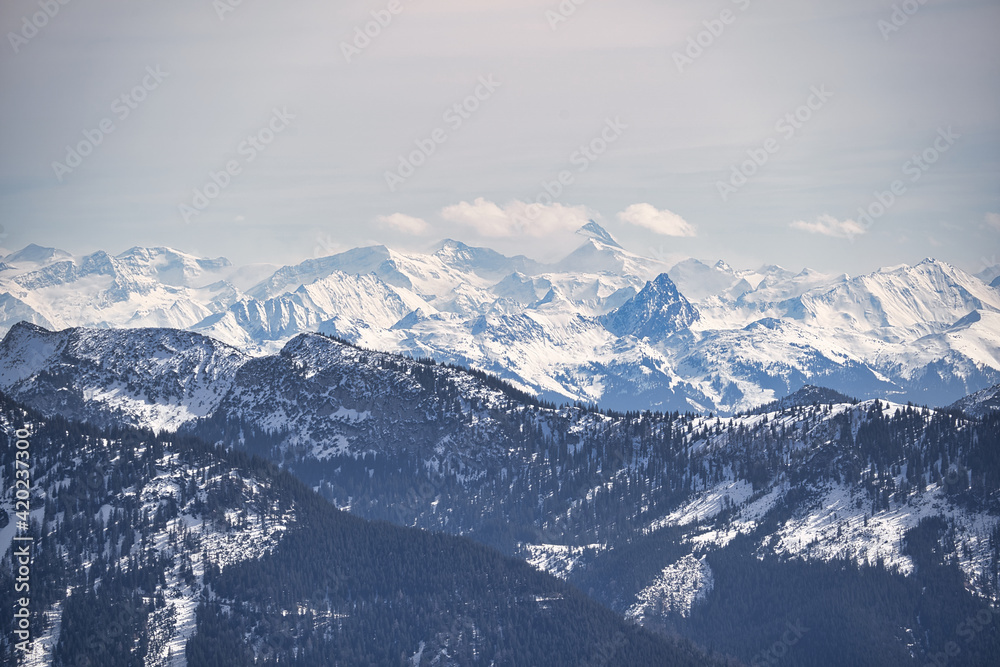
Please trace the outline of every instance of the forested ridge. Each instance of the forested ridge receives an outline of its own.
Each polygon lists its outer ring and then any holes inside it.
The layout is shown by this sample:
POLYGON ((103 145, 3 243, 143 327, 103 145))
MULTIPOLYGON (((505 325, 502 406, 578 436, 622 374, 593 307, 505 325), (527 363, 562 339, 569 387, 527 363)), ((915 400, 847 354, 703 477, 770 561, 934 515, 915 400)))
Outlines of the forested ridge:
MULTIPOLYGON (((665 639, 626 622, 567 584, 520 561, 466 539, 364 520, 339 511, 288 473, 259 458, 194 439, 127 428, 105 430, 57 418, 46 418, 0 397, 0 416, 8 441, 18 427, 29 430, 34 478, 33 507, 43 508, 43 518, 31 524, 36 555, 32 573, 32 624, 38 634, 48 630, 44 613, 58 607, 59 638, 52 657, 55 665, 164 665, 178 645, 192 665, 293 664, 297 665, 416 664, 595 664, 702 665, 710 661, 687 641, 665 639), (196 603, 190 642, 173 643, 189 602, 196 603), (255 537, 249 546, 238 541, 244 532, 255 537)), ((3 654, 8 665, 17 663, 10 639, 13 607, 10 551, 1 566, 3 654)), ((0 461, 5 481, 11 479, 14 448, 5 446, 0 461)))

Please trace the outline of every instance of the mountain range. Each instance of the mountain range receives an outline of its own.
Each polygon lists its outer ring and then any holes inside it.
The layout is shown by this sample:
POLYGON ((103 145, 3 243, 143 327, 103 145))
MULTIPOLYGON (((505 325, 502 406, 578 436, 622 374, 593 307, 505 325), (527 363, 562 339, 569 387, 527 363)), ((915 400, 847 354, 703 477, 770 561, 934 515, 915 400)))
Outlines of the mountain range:
MULTIPOLYGON (((568 582, 590 598, 656 632, 681 637, 750 664, 759 660, 789 628, 811 628, 796 639, 794 664, 922 664, 945 649, 961 619, 988 612, 1000 592, 1000 413, 990 408, 999 386, 944 409, 921 408, 879 399, 860 400, 812 385, 750 412, 730 417, 678 412, 616 411, 549 403, 495 376, 472 369, 363 348, 339 337, 299 333, 275 353, 254 356, 195 332, 164 329, 71 329, 55 332, 20 322, 0 341, 0 391, 51 419, 69 419, 90 429, 146 429, 144 437, 171 442, 187 438, 270 459, 338 508, 357 517, 469 538, 568 582)), ((995 627, 963 645, 964 664, 987 665, 1000 646, 995 627)), ((262 552, 247 565, 246 582, 259 580, 252 571, 278 577, 262 552)), ((199 632, 224 634, 232 617, 199 619, 199 632)), ((244 600, 239 623, 249 623, 264 600, 244 600)), ((255 588, 230 582, 228 596, 255 588)), ((425 629, 405 635, 413 645, 425 629)), ((259 473, 244 485, 259 488, 259 473)), ((73 431, 59 422, 56 433, 73 431)), ((250 515, 248 528, 263 521, 250 515)))
POLYGON ((253 265, 238 268, 225 259, 204 259, 166 248, 134 248, 115 256, 102 251, 78 258, 57 249, 30 246, 0 259, 0 333, 25 320, 49 329, 162 327, 200 333, 256 358, 277 351, 300 333, 321 332, 370 348, 463 365, 487 371, 546 401, 597 404, 610 409, 694 410, 729 415, 778 399, 808 384, 822 385, 854 396, 943 405, 1000 382, 1000 286, 987 284, 989 268, 979 278, 938 260, 881 269, 862 276, 833 275, 768 266, 749 271, 692 259, 671 265, 627 251, 595 221, 582 228, 583 244, 552 265, 446 240, 424 255, 374 245, 289 266, 253 265))
MULTIPOLYGON (((0 601, 11 611, 14 535, 30 533, 34 547, 33 646, 27 664, 177 665, 268 664, 780 664, 923 665, 960 653, 962 665, 990 665, 1000 650, 1000 626, 964 620, 993 617, 1000 592, 1000 288, 990 269, 977 277, 933 259, 853 277, 767 266, 752 271, 691 259, 671 265, 629 252, 594 221, 579 230, 585 242, 553 265, 446 240, 424 255, 371 246, 287 266, 245 266, 157 247, 78 256, 33 245, 0 258, 0 426, 9 438, 29 432, 33 457, 30 517, 18 514, 14 447, 2 450, 0 601)), ((3 613, 0 651, 13 661, 13 616, 3 613)))

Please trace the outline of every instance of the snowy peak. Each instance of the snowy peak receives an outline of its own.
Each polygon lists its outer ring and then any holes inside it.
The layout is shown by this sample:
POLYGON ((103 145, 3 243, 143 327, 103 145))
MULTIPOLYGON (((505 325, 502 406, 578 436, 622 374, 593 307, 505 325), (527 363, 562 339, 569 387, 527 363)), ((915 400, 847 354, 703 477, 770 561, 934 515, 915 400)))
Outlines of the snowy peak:
POLYGON ((233 267, 231 262, 224 258, 207 259, 198 257, 165 247, 146 248, 142 247, 134 247, 116 257, 122 266, 135 274, 155 278, 163 284, 181 287, 201 287, 224 278, 220 273, 233 267))
POLYGON ((576 233, 599 242, 605 245, 613 247, 622 248, 610 233, 595 221, 591 220, 585 225, 580 228, 576 233))
POLYGON ((134 247, 114 257, 103 250, 76 259, 65 252, 36 246, 29 247, 4 259, 8 265, 23 264, 25 257, 29 263, 38 265, 34 269, 15 275, 14 281, 29 289, 66 284, 85 278, 98 275, 111 276, 123 282, 153 280, 160 284, 181 287, 200 287, 225 279, 227 270, 232 268, 232 264, 225 258, 205 259, 164 247, 149 248, 134 247))
MULTIPOLYGON (((721 260, 712 266, 696 259, 688 259, 677 264, 668 271, 670 278, 687 297, 697 302, 714 295, 720 295, 730 290, 742 280, 730 266, 721 260)), ((749 290, 750 284, 746 284, 735 296, 749 290)))
POLYGON ((648 283, 638 294, 619 308, 603 318, 602 321, 607 329, 618 336, 631 335, 639 339, 646 338, 657 339, 686 328, 699 319, 699 313, 678 290, 668 275, 664 273, 648 283))
POLYGON ((494 279, 512 272, 533 274, 543 269, 542 265, 522 255, 508 257, 500 253, 487 248, 473 247, 451 239, 447 239, 440 244, 433 256, 449 267, 461 271, 466 271, 477 275, 494 279))
POLYGON ((610 244, 591 236, 587 242, 554 266, 557 271, 593 274, 607 273, 646 280, 667 269, 661 262, 636 255, 622 248, 616 243, 610 244))
POLYGON ((374 273, 391 284, 401 284, 406 287, 410 286, 409 281, 394 268, 392 252, 386 247, 381 245, 354 249, 328 257, 306 260, 296 265, 285 266, 279 269, 272 275, 247 291, 248 295, 259 300, 266 300, 328 276, 337 271, 351 275, 363 275, 374 273))
POLYGON ((878 271, 846 280, 831 289, 811 291, 803 295, 801 300, 805 310, 821 324, 869 330, 890 327, 904 328, 936 325, 951 325, 975 310, 1000 311, 1000 295, 972 276, 948 264, 927 258, 915 266, 904 266, 878 271))
POLYGON ((558 322, 564 323, 580 319, 579 309, 573 301, 563 290, 559 285, 553 285, 540 300, 530 306, 529 312, 555 316, 561 315, 557 320, 549 321, 553 326, 558 322))
POLYGON ((34 244, 30 244, 24 248, 8 255, 2 258, 3 263, 9 266, 9 268, 19 268, 23 265, 43 265, 62 260, 68 259, 72 256, 64 251, 49 247, 45 247, 34 244))
POLYGON ((49 331, 39 326, 25 322, 18 322, 8 332, 0 344, 0 385, 6 389, 42 370, 57 351, 64 346, 64 338, 57 333, 49 331))
POLYGON ((240 296, 239 291, 225 280, 234 270, 226 259, 202 259, 166 248, 134 248, 115 257, 102 250, 79 258, 60 253, 28 253, 33 257, 43 256, 53 260, 42 264, 23 264, 0 275, 0 329, 7 328, 21 319, 57 329, 79 326, 124 327, 160 326, 186 328, 223 309, 240 296))
POLYGON ((234 268, 224 259, 207 259, 165 247, 131 249, 116 256, 101 251, 80 258, 34 245, 8 256, 0 273, 0 333, 21 320, 55 330, 77 327, 112 328, 164 327, 196 331, 256 355, 273 353, 298 333, 321 331, 370 348, 469 365, 495 372, 550 400, 581 400, 617 407, 686 408, 732 412, 763 405, 810 382, 855 393, 860 399, 882 394, 941 406, 1000 380, 1000 290, 935 259, 883 269, 863 276, 832 275, 768 265, 753 271, 735 269, 724 261, 685 260, 671 267, 627 251, 596 222, 579 230, 587 241, 557 265, 547 265, 446 239, 430 253, 401 252, 382 246, 360 248, 279 268, 268 265, 234 268), (670 335, 690 327, 691 336, 670 335))
POLYGON ((775 265, 762 267, 757 273, 761 278, 753 290, 744 294, 736 300, 739 305, 755 307, 766 307, 770 304, 778 304, 795 299, 810 291, 828 289, 846 280, 846 276, 833 276, 805 269, 797 274, 775 265))
POLYGON ((537 279, 529 277, 519 272, 515 272, 507 276, 490 288, 491 292, 499 298, 511 299, 521 304, 526 305, 536 302, 540 296, 541 289, 545 289, 551 284, 543 279, 537 279))

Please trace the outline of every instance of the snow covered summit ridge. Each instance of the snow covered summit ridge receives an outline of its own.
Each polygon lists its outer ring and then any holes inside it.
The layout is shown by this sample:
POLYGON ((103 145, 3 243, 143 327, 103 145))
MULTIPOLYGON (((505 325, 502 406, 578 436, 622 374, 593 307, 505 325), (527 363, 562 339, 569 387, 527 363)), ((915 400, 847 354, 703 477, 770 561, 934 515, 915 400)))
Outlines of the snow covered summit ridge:
POLYGON ((737 270, 723 261, 685 260, 671 267, 625 249, 595 221, 580 228, 587 241, 556 264, 544 264, 447 239, 424 255, 374 245, 283 267, 260 265, 239 268, 224 259, 202 259, 168 248, 133 248, 114 257, 102 251, 78 258, 56 249, 31 246, 0 259, 0 333, 24 320, 52 330, 71 328, 171 328, 199 332, 255 356, 276 352, 297 334, 320 331, 370 348, 447 361, 489 371, 554 402, 576 400, 619 408, 690 409, 731 413, 773 401, 808 384, 822 385, 861 398, 881 396, 941 405, 1000 382, 1000 289, 944 262, 929 260, 852 277, 768 266, 737 270))

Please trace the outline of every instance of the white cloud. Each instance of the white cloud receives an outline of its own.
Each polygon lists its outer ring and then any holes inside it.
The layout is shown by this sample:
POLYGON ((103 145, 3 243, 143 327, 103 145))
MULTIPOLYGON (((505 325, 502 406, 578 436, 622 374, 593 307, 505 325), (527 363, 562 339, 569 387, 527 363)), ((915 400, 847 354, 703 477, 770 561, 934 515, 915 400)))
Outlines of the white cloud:
POLYGON ((587 223, 591 217, 586 206, 568 206, 557 203, 547 205, 527 203, 515 200, 502 207, 481 197, 470 203, 464 201, 443 209, 441 215, 447 221, 470 226, 484 236, 497 238, 522 236, 539 238, 556 232, 575 231, 587 223))
POLYGON ((993 228, 998 231, 1000 231, 1000 214, 992 212, 988 212, 985 217, 986 223, 993 228))
POLYGON ((376 218, 376 222, 382 226, 387 227, 405 234, 416 235, 424 234, 430 230, 430 225, 423 219, 400 213, 380 216, 376 218))
POLYGON ((867 233, 867 229, 856 221, 852 220, 840 221, 829 215, 820 215, 815 222, 801 221, 795 221, 791 223, 790 227, 808 232, 838 238, 850 238, 867 233))
POLYGON ((680 216, 666 209, 660 210, 647 203, 637 203, 629 206, 617 216, 621 222, 638 226, 648 229, 658 234, 669 236, 692 237, 697 235, 694 227, 680 216))

